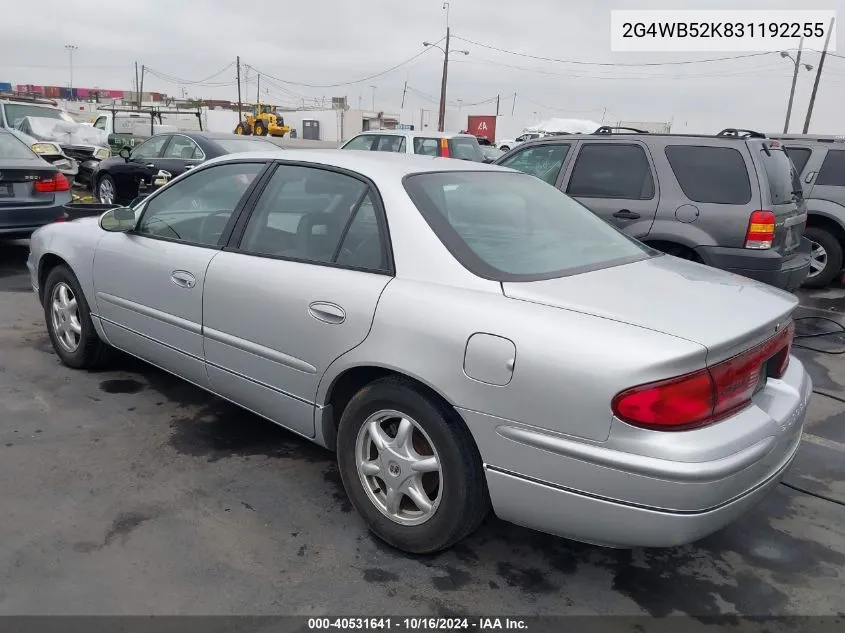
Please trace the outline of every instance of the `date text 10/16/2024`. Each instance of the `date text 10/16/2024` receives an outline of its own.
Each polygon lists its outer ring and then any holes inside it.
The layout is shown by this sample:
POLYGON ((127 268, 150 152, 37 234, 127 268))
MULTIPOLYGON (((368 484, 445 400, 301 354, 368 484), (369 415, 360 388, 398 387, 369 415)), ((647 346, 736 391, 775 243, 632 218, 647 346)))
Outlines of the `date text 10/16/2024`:
POLYGON ((476 630, 480 631, 491 630, 527 630, 528 626, 525 620, 517 618, 501 617, 446 618, 438 617, 347 617, 336 618, 308 618, 308 630, 370 630, 425 631, 476 630))

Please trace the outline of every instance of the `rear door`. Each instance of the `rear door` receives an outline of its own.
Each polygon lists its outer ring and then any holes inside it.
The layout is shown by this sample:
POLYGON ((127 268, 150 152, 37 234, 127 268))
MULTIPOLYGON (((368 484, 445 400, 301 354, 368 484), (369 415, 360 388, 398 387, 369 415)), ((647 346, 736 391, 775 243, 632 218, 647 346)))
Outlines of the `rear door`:
POLYGON ((603 219, 635 238, 640 238, 648 235, 655 218, 659 200, 659 193, 653 163, 645 144, 635 140, 624 140, 609 142, 589 140, 580 142, 575 160, 567 175, 565 191, 603 219))
POLYGON ((795 252, 800 245, 806 213, 806 205, 800 179, 792 162, 778 141, 748 142, 763 169, 758 171, 763 199, 770 202, 765 208, 774 212, 776 225, 772 248, 783 255, 789 255, 795 252))

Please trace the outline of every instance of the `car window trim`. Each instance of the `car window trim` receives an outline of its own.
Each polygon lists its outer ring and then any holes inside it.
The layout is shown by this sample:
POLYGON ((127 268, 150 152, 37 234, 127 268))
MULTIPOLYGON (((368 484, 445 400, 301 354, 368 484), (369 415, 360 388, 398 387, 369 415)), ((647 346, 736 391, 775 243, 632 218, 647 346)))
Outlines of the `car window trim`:
POLYGON ((264 179, 271 164, 268 160, 243 159, 215 163, 186 172, 153 193, 143 201, 143 207, 134 228, 126 233, 138 237, 215 250, 222 250, 229 239, 245 206, 250 200, 260 180, 264 179), (171 188, 172 184, 190 178, 215 167, 242 163, 253 164, 264 164, 261 169, 245 191, 231 215, 216 245, 198 243, 177 238, 172 238, 141 233, 137 229, 149 208, 149 203, 164 191, 171 188))
POLYGON ((606 141, 602 139, 591 139, 587 140, 582 140, 577 149, 577 153, 573 158, 572 166, 565 189, 560 189, 572 198, 580 198, 604 200, 623 200, 647 202, 657 200, 659 192, 659 185, 655 165, 647 144, 637 140, 619 141, 606 141), (635 146, 640 148, 644 155, 649 168, 649 175, 651 178, 653 190, 652 196, 648 198, 638 197, 634 198, 628 197, 612 197, 596 195, 575 195, 569 192, 569 188, 582 151, 590 145, 607 146, 635 146))
POLYGON ((171 157, 163 156, 164 159, 171 160, 179 160, 192 161, 197 160, 201 162, 206 159, 206 155, 204 151, 197 142, 193 139, 184 134, 177 133, 173 133, 170 140, 167 145, 168 149, 173 140, 177 137, 181 137, 189 141, 201 154, 202 158, 183 159, 180 157, 171 157))
MULTIPOLYGON (((223 251, 270 259, 324 266, 390 276, 394 277, 396 273, 389 225, 382 197, 378 188, 372 180, 364 175, 344 168, 295 160, 274 159, 265 176, 252 192, 243 208, 226 244, 222 247, 223 251), (353 219, 367 193, 371 194, 379 232, 379 238, 383 251, 386 255, 387 270, 376 270, 345 265, 332 262, 321 262, 291 257, 250 252, 241 249, 240 245, 246 230, 247 225, 255 210, 258 201, 263 194, 276 170, 283 166, 289 166, 318 169, 348 176, 360 181, 366 186, 364 194, 356 205, 355 211, 349 216, 353 219)), ((348 230, 349 221, 344 229, 348 230)), ((342 238, 338 244, 342 244, 342 238)))
MULTIPOLYGON (((147 139, 135 148, 136 151, 148 143, 152 143, 153 139, 163 136, 166 137, 165 143, 159 151, 157 155, 149 157, 140 157, 143 159, 150 160, 162 158, 164 153, 169 145, 173 135, 170 133, 164 133, 155 135, 147 139)), ((130 159, 134 159, 138 156, 130 156, 130 159)))

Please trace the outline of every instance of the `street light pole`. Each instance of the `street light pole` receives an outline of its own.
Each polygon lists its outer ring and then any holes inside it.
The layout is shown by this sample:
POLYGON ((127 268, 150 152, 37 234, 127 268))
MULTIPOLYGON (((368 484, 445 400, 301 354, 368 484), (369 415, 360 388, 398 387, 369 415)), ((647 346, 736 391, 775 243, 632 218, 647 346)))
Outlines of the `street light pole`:
POLYGON ((370 86, 372 90, 372 111, 375 112, 375 97, 377 86, 373 85, 370 85, 370 86))
MULTIPOLYGON (((803 35, 799 42, 799 46, 796 58, 793 58, 788 52, 784 51, 780 52, 781 57, 790 59, 794 65, 794 70, 784 127, 783 132, 784 134, 788 133, 788 129, 793 103, 798 74, 801 63, 800 63, 803 45, 803 35)), ((805 68, 809 71, 813 70, 813 66, 809 64, 804 64, 805 68)))
POLYGON ((70 83, 69 85, 70 95, 72 98, 73 78, 73 52, 78 49, 78 46, 70 44, 64 46, 68 50, 69 56, 70 83))

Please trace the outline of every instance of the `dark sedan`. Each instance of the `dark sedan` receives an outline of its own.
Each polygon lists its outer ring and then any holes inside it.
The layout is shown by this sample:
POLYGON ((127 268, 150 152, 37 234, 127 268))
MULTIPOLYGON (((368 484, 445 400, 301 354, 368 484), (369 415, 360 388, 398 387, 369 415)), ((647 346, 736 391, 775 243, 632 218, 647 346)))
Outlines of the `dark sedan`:
POLYGON ((278 145, 265 138, 237 136, 233 134, 206 132, 168 132, 153 136, 131 149, 124 146, 119 155, 102 161, 94 176, 92 189, 99 200, 104 203, 127 204, 137 198, 146 196, 173 178, 211 158, 234 153, 280 149, 278 145))
POLYGON ((15 136, 4 129, 0 129, 0 238, 26 238, 37 228, 57 220, 64 215, 63 206, 72 200, 69 180, 55 167, 40 157, 15 136))

